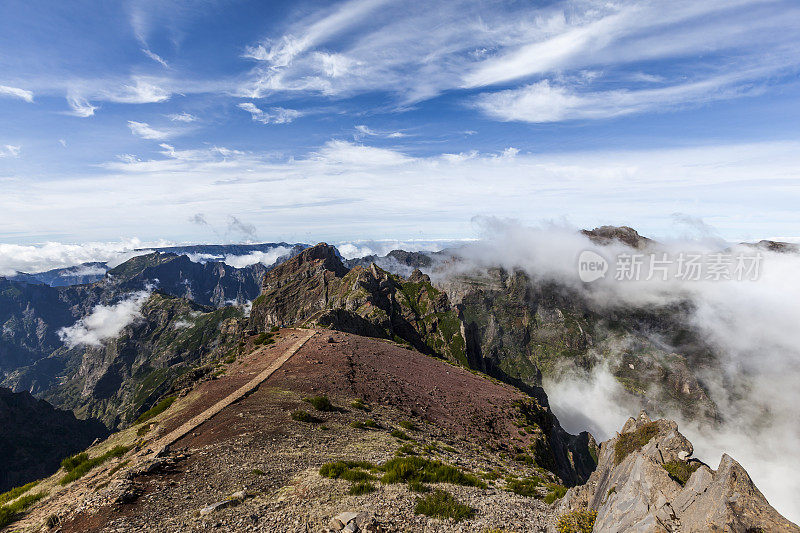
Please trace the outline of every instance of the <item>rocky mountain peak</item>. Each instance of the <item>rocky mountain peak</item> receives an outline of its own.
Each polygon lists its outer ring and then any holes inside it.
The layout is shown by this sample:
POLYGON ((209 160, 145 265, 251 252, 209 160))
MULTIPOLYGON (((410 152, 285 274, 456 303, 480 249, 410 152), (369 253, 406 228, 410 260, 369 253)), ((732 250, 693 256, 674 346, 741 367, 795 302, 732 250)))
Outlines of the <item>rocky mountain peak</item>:
POLYGON ((605 225, 589 230, 582 230, 581 233, 597 244, 606 245, 613 241, 617 241, 637 249, 645 248, 653 242, 651 239, 642 236, 633 228, 626 226, 615 226, 605 225))

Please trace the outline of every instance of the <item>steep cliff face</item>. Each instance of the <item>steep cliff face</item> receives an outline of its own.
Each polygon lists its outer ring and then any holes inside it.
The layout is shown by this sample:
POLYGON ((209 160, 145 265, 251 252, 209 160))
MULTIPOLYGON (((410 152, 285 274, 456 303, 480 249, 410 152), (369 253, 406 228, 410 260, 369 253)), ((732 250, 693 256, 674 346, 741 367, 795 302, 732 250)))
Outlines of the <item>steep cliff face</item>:
POLYGON ((471 366, 510 382, 525 386, 540 386, 544 377, 559 378, 563 373, 588 372, 596 365, 606 365, 625 389, 641 398, 644 403, 654 409, 674 408, 691 418, 712 421, 718 417, 716 408, 696 376, 703 369, 707 367, 713 357, 695 332, 685 328, 679 320, 686 310, 671 307, 641 311, 595 308, 582 294, 555 283, 534 280, 521 271, 508 272, 502 269, 492 269, 484 272, 445 278, 439 282, 458 310, 465 334, 467 357, 471 366))
POLYGON ((78 345, 74 347, 62 346, 47 357, 11 373, 3 383, 15 390, 29 391, 64 409, 73 410, 80 418, 100 418, 109 428, 119 428, 130 422, 168 391, 174 380, 185 373, 218 358, 235 347, 238 339, 241 312, 238 308, 228 307, 217 310, 182 299, 154 293, 142 306, 140 318, 124 328, 120 335, 97 346, 78 345))
POLYGON ((46 402, 36 399, 26 392, 14 393, 9 389, 0 387, 0 470, 0 494, 15 486, 22 485, 53 473, 57 470, 62 459, 89 446, 97 438, 104 438, 107 434, 105 427, 98 420, 79 420, 70 412, 56 409, 46 402))
POLYGON ((233 303, 244 303, 253 299, 259 294, 261 282, 268 267, 259 263, 238 269, 221 262, 198 263, 191 260, 187 256, 156 252, 136 257, 109 271, 106 279, 103 283, 105 287, 119 291, 139 290, 144 284, 156 282, 159 290, 170 295, 186 298, 202 305, 208 305, 219 307, 233 303))
POLYGON ((601 444, 598 465, 586 484, 570 490, 559 505, 557 516, 567 516, 571 513, 596 513, 594 531, 620 532, 625 531, 656 532, 799 532, 799 528, 781 516, 767 501, 741 466, 727 454, 723 456, 716 471, 692 458, 693 446, 679 431, 675 422, 667 420, 652 421, 643 411, 637 419, 630 418, 617 436, 601 444))
POLYGON ((254 302, 251 314, 251 325, 259 331, 277 325, 302 324, 315 324, 362 335, 387 338, 405 342, 424 353, 435 354, 453 361, 466 363, 464 340, 456 311, 452 309, 445 294, 433 287, 429 278, 417 271, 407 280, 387 272, 372 264, 368 267, 356 266, 351 269, 345 267, 334 248, 323 243, 306 250, 267 273, 264 279, 262 293, 254 302))

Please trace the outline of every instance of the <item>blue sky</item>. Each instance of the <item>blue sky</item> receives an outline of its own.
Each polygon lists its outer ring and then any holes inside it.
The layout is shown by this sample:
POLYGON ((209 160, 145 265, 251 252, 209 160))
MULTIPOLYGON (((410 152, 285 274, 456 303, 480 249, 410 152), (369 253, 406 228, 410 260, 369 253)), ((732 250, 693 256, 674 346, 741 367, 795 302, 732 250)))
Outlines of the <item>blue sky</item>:
POLYGON ((129 238, 193 242, 255 240, 442 239, 475 237, 474 217, 496 216, 531 223, 552 219, 583 227, 624 223, 656 236, 674 230, 676 216, 700 218, 728 239, 800 238, 800 152, 799 123, 800 5, 789 0, 623 1, 491 1, 411 2, 372 0, 333 2, 194 1, 58 2, 5 0, 0 11, 0 242, 13 243, 106 241, 129 238))

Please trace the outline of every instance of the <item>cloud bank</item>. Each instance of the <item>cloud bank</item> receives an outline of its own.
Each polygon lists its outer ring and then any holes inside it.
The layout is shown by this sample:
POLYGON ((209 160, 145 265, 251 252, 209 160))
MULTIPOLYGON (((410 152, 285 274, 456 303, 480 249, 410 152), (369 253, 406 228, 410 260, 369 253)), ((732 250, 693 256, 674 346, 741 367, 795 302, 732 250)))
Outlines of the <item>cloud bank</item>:
POLYGON ((104 341, 115 338, 121 333, 123 329, 142 317, 141 308, 150 296, 151 289, 132 293, 117 303, 110 305, 98 305, 87 315, 71 326, 63 328, 58 331, 59 337, 67 347, 71 348, 81 345, 96 347, 102 346, 104 341))
MULTIPOLYGON (((724 451, 742 463, 772 504, 790 519, 800 520, 800 466, 792 459, 800 445, 800 418, 796 407, 800 402, 800 388, 796 387, 800 371, 800 331, 796 326, 800 318, 800 254, 761 251, 763 258, 759 278, 746 281, 683 281, 670 271, 665 281, 660 275, 648 281, 614 281, 614 273, 586 285, 578 278, 577 259, 582 250, 592 250, 608 259, 632 250, 621 244, 597 245, 565 224, 529 227, 513 222, 488 219, 480 221, 485 238, 458 250, 464 261, 453 266, 456 272, 499 265, 509 269, 521 269, 537 280, 553 280, 583 294, 586 300, 601 309, 645 309, 682 302, 691 304, 683 319, 712 347, 718 361, 714 368, 700 371, 701 381, 723 417, 722 427, 705 427, 667 409, 667 415, 678 420, 682 430, 696 446, 696 455, 714 468, 724 451)), ((604 364, 597 365, 592 373, 572 372, 544 383, 554 409, 569 431, 591 430, 599 439, 607 439, 619 430, 627 417, 636 415, 643 404, 624 390, 604 364)), ((702 254, 706 267, 715 253, 729 248, 732 253, 754 253, 752 248, 732 246, 709 233, 697 240, 675 239, 662 240, 655 250, 668 252, 673 258, 682 251, 702 254)), ((612 351, 597 358, 614 361, 620 354, 612 351)), ((642 272, 649 270, 646 258, 642 272)), ((677 350, 665 345, 667 352, 677 350)))

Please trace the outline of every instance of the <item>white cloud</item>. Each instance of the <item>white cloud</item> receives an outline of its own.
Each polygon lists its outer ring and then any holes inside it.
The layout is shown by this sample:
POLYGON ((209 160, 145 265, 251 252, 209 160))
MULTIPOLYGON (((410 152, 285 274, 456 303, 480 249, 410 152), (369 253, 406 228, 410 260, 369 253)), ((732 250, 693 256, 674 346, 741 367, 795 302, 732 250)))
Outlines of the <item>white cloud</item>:
POLYGON ((292 122, 304 114, 300 111, 278 107, 272 107, 269 112, 265 112, 251 102, 237 104, 239 108, 251 114, 252 120, 264 124, 286 124, 292 122))
POLYGON ((199 118, 189 113, 184 112, 180 113, 167 115, 170 120, 174 122, 180 122, 189 123, 197 121, 199 118))
POLYGON ((71 114, 80 117, 84 118, 92 116, 99 107, 93 105, 84 97, 73 94, 68 94, 66 98, 68 105, 72 110, 71 114))
POLYGON ((124 83, 109 89, 104 89, 99 92, 99 96, 105 100, 118 103, 139 104, 164 102, 171 97, 171 91, 141 77, 133 77, 132 84, 124 83))
POLYGON ((128 126, 133 134, 145 139, 156 140, 164 140, 174 135, 174 132, 165 130, 158 130, 151 127, 146 123, 133 121, 128 121, 128 126))
MULTIPOLYGON (((800 280, 795 274, 800 268, 800 255, 763 252, 758 279, 742 281, 684 280, 671 274, 663 281, 659 275, 647 280, 648 255, 643 255, 643 275, 640 281, 617 282, 612 274, 586 285, 579 280, 575 263, 580 253, 590 249, 610 259, 631 249, 617 243, 602 248, 570 227, 554 225, 531 227, 492 219, 483 221, 484 239, 461 248, 458 252, 466 261, 450 263, 455 272, 496 266, 522 270, 543 281, 556 281, 584 295, 587 302, 601 309, 651 309, 659 305, 687 304, 682 318, 678 310, 672 315, 694 328, 718 357, 717 366, 706 359, 699 379, 722 414, 720 427, 708 428, 699 423, 683 421, 679 413, 667 413, 679 421, 688 437, 696 443, 697 456, 713 465, 724 451, 739 460, 771 503, 795 520, 800 516, 800 466, 784 459, 800 446, 800 428, 797 424, 796 407, 800 401, 800 390, 795 386, 800 370, 800 331, 794 326, 800 318, 800 280)), ((635 415, 640 405, 629 396, 602 365, 590 376, 571 375, 564 381, 557 377, 545 384, 555 413, 563 418, 568 431, 591 428, 601 440, 613 436, 627 416, 635 415)), ((697 253, 708 262, 716 252, 730 247, 726 242, 709 238, 706 230, 700 240, 662 239, 653 251, 676 258, 680 252, 697 253)), ((611 346, 598 346, 605 361, 622 352, 611 346)), ((754 253, 752 248, 734 246, 731 253, 754 253)), ((676 350, 658 338, 659 345, 668 352, 676 350)))
POLYGON ((166 68, 170 68, 167 62, 161 57, 147 48, 143 48, 142 51, 147 57, 160 64, 166 68))
POLYGON ((671 223, 673 212, 704 216, 728 238, 757 239, 776 234, 794 235, 799 226, 797 169, 800 165, 800 143, 783 142, 695 146, 675 149, 577 152, 520 152, 514 157, 501 157, 499 152, 416 156, 402 151, 334 139, 302 156, 290 157, 272 152, 253 152, 203 145, 190 149, 164 146, 161 155, 104 163, 100 171, 43 181, 4 181, 0 204, 0 227, 8 234, 47 235, 69 219, 69 232, 84 239, 111 240, 121 233, 155 239, 166 231, 196 233, 197 229, 187 221, 198 212, 218 221, 239 213, 264 234, 280 236, 282 240, 308 241, 308 233, 319 239, 406 237, 451 238, 470 236, 472 216, 500 214, 530 221, 564 216, 583 227, 605 223, 636 224, 645 230, 671 223))
MULTIPOLYGON (((58 268, 64 268, 91 262, 107 262, 114 266, 136 255, 143 255, 146 251, 135 252, 136 249, 146 249, 147 244, 135 238, 112 242, 88 242, 81 244, 66 244, 55 242, 49 242, 41 244, 27 245, 0 243, 0 276, 12 275, 18 271, 32 273, 40 272, 58 268)), ((170 244, 161 242, 148 244, 155 246, 170 244)))
MULTIPOLYGON (((604 3, 567 0, 557 2, 502 5, 488 11, 478 0, 458 0, 437 5, 433 11, 427 4, 405 2, 351 1, 293 24, 282 35, 272 36, 247 49, 246 57, 258 63, 239 90, 240 95, 256 98, 283 91, 342 96, 372 91, 395 93, 402 105, 434 97, 443 91, 524 82, 529 85, 548 76, 583 77, 583 84, 604 76, 631 83, 671 82, 641 71, 647 61, 671 59, 689 79, 701 79, 711 66, 718 68, 717 76, 733 75, 749 67, 728 59, 732 57, 749 57, 748 62, 778 63, 797 56, 797 43, 793 37, 800 28, 800 12, 792 4, 754 0, 711 0, 699 3, 689 0, 669 2, 622 0, 604 3)), ((672 86, 681 81, 672 77, 672 86)))
POLYGON ((0 145, 0 158, 11 157, 15 158, 19 157, 21 150, 21 146, 15 145, 10 145, 0 145))
POLYGON ((361 138, 367 136, 373 137, 394 138, 401 138, 406 137, 405 133, 398 131, 380 131, 374 130, 365 125, 356 125, 355 128, 357 132, 356 137, 361 138))
POLYGON ((726 99, 754 92, 753 87, 740 88, 737 83, 740 79, 726 76, 659 88, 635 90, 618 90, 595 92, 578 92, 566 86, 553 84, 547 79, 521 88, 482 94, 477 98, 476 106, 490 117, 505 121, 516 121, 540 123, 579 119, 601 119, 651 111, 666 111, 682 105, 697 105, 715 100, 726 99))
POLYGON ((102 346, 103 342, 117 337, 122 331, 126 327, 142 317, 141 308, 151 294, 150 290, 134 292, 116 304, 95 306, 91 312, 71 326, 62 328, 58 332, 59 338, 70 348, 80 345, 86 345, 96 347, 102 346))
POLYGON ((2 85, 0 85, 0 96, 8 96, 18 98, 30 103, 33 103, 34 99, 34 96, 33 92, 19 88, 2 85))

